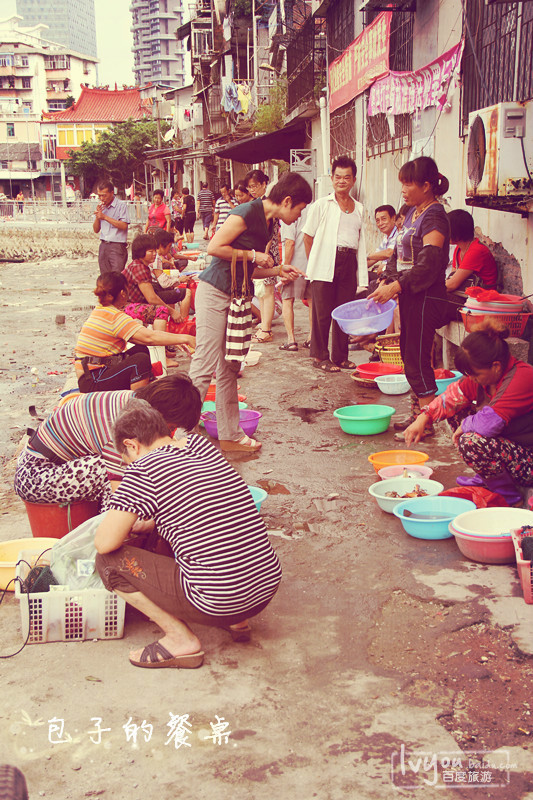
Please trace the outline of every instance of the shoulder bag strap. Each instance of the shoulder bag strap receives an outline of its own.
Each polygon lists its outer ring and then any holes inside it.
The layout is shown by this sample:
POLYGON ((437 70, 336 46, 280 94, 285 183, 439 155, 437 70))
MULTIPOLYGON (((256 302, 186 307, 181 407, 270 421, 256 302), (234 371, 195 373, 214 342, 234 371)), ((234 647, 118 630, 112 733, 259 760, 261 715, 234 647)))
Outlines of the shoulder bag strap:
POLYGON ((242 297, 248 298, 250 295, 250 291, 248 279, 247 264, 247 251, 243 249, 243 274, 242 293, 242 297))
POLYGON ((231 298, 235 297, 237 293, 236 266, 237 258, 237 250, 233 249, 232 253, 231 266, 231 298))

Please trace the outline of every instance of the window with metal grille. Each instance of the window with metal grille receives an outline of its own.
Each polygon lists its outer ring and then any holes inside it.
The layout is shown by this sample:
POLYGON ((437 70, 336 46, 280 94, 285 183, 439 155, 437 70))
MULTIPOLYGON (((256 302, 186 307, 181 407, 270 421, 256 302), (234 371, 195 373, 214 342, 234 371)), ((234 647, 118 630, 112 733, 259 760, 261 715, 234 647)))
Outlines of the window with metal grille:
POLYGON ((342 54, 355 38, 354 17, 354 7, 353 0, 340 0, 327 11, 326 19, 327 29, 328 59, 328 65, 342 54))
MULTIPOLYGON (((355 38, 354 17, 354 6, 352 0, 341 0, 328 9, 326 17, 327 47, 327 59, 328 65, 343 53, 355 38)), ((332 161, 340 155, 347 155, 355 159, 356 132, 355 127, 355 98, 348 103, 332 112, 330 116, 330 153, 332 161)))
POLYGON ((524 101, 533 98, 533 7, 531 3, 522 2, 485 5, 481 0, 466 0, 463 27, 465 39, 465 49, 462 62, 462 75, 460 135, 467 135, 470 112, 501 102, 516 100, 524 101))
POLYGON ((322 89, 326 83, 325 32, 325 21, 321 18, 310 17, 291 40, 287 52, 287 70, 288 92, 287 111, 290 112, 301 104, 309 102, 313 100, 318 101, 322 89))
POLYGON ((355 119, 355 97, 350 102, 330 114, 330 153, 332 162, 337 157, 341 155, 347 155, 355 160, 356 132, 355 119))
MULTIPOLYGON (((411 114, 394 115, 394 134, 391 130, 385 114, 381 114, 367 118, 367 157, 411 147, 412 137, 411 114)), ((414 14, 406 12, 394 12, 392 15, 390 37, 389 60, 390 69, 394 71, 408 71, 412 69, 414 14)), ((375 11, 367 12, 366 24, 370 24, 380 12, 375 11)))

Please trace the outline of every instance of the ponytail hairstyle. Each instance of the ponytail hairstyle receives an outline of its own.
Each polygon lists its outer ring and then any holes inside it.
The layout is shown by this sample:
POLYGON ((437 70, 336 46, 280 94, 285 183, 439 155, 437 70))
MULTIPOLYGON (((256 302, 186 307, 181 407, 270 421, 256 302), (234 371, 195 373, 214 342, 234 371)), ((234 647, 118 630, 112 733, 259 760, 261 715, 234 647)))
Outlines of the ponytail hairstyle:
POLYGON ((400 168, 399 179, 402 183, 415 183, 421 186, 426 182, 430 184, 434 197, 439 197, 445 194, 449 188, 449 182, 447 178, 440 173, 434 160, 429 157, 422 156, 406 163, 400 168))
POLYGON ((470 375, 479 370, 490 369, 494 362, 499 362, 505 371, 510 357, 510 351, 506 339, 510 334, 509 329, 502 323, 495 320, 487 319, 474 327, 474 331, 466 336, 455 356, 455 367, 465 375, 470 375))
POLYGON ((113 305, 122 291, 127 289, 127 283, 126 279, 121 273, 113 272, 107 272, 102 274, 98 277, 96 286, 94 293, 102 306, 106 306, 113 305), (112 299, 109 301, 109 296, 112 299))

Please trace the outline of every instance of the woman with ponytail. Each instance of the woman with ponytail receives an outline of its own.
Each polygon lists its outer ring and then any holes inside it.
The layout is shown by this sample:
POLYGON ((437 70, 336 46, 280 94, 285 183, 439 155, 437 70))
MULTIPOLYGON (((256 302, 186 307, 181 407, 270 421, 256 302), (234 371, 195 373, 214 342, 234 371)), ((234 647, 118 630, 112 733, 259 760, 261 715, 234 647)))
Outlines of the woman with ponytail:
POLYGON ((127 281, 123 273, 104 273, 98 277, 94 292, 99 302, 84 324, 79 335, 75 350, 75 366, 80 392, 85 393, 126 389, 138 389, 148 384, 154 378, 148 345, 186 345, 194 347, 195 339, 189 335, 168 333, 164 330, 148 330, 140 321, 129 316, 123 310, 128 300, 127 281), (129 342, 133 347, 126 349, 129 342))
MULTIPOLYGON (((381 304, 398 295, 401 322, 400 345, 406 377, 412 389, 411 414, 405 421, 395 424, 395 429, 404 430, 412 423, 422 408, 434 399, 437 387, 431 362, 431 353, 435 330, 449 321, 445 280, 445 272, 449 259, 450 227, 445 209, 438 199, 448 191, 449 185, 447 178, 440 174, 432 158, 420 157, 403 165, 399 173, 404 202, 409 207, 392 256, 388 260, 383 279, 370 297, 381 304)), ((425 437, 433 433, 431 426, 426 426, 425 437)))
POLYGON ((445 392, 423 408, 419 416, 404 432, 406 445, 415 444, 422 438, 427 426, 447 418, 454 431, 453 440, 467 466, 477 473, 472 477, 458 477, 457 482, 461 485, 473 485, 484 486, 504 497, 510 506, 521 502, 521 494, 516 485, 533 486, 533 366, 512 357, 506 340, 510 331, 497 321, 487 320, 477 326, 475 331, 466 336, 455 357, 455 366, 466 376, 448 386, 445 392))

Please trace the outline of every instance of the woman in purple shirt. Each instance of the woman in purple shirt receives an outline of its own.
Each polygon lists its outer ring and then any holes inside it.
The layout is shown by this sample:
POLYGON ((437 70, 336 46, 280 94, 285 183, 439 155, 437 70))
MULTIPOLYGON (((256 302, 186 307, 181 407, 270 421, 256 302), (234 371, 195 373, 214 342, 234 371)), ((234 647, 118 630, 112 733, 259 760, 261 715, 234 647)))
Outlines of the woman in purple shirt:
MULTIPOLYGON (((384 278, 370 297, 381 304, 398 295, 401 322, 400 345, 406 377, 412 389, 411 414, 406 421, 394 424, 396 429, 403 430, 419 415, 420 409, 434 399, 437 389, 431 360, 431 353, 435 330, 447 322, 449 313, 445 283, 445 270, 448 262, 450 227, 445 209, 438 199, 449 189, 448 179, 440 174, 432 158, 420 157, 403 165, 399 173, 403 199, 410 208, 406 216, 392 256, 388 260, 384 278)), ((427 426, 424 435, 432 435, 433 429, 427 426)))

